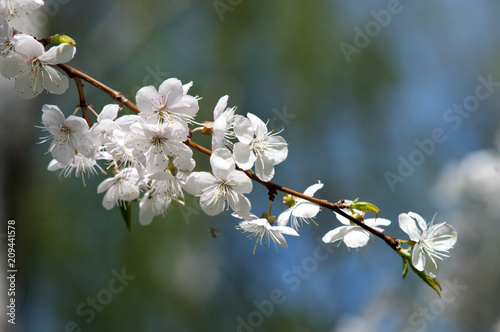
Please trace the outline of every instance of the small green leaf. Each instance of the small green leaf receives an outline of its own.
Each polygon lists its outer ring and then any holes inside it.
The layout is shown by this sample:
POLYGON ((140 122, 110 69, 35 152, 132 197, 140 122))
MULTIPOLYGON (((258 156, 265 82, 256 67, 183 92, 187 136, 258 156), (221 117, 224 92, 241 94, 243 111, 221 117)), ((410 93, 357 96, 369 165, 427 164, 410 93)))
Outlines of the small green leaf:
POLYGON ((374 205, 370 203, 366 202, 359 202, 358 199, 355 199, 349 207, 351 209, 356 209, 360 211, 367 212, 374 212, 376 217, 378 217, 378 213, 380 212, 380 209, 374 205))
POLYGON ((57 44, 68 43, 66 44, 76 45, 76 41, 70 37, 66 35, 62 34, 57 34, 51 37, 50 38, 50 43, 57 44))
POLYGON ((408 267, 408 263, 404 258, 403 260, 403 279, 405 278, 407 274, 409 269, 408 267))
POLYGON ((132 209, 132 205, 130 201, 120 201, 119 208, 127 229, 130 235, 132 235, 131 226, 131 221, 132 209))
POLYGON ((405 250, 401 249, 397 252, 403 259, 403 278, 405 277, 408 270, 408 264, 414 272, 427 284, 437 292, 437 293, 441 298, 440 292, 442 289, 439 282, 436 278, 431 278, 430 276, 426 275, 424 271, 420 271, 415 268, 412 263, 412 256, 409 252, 409 249, 405 250))

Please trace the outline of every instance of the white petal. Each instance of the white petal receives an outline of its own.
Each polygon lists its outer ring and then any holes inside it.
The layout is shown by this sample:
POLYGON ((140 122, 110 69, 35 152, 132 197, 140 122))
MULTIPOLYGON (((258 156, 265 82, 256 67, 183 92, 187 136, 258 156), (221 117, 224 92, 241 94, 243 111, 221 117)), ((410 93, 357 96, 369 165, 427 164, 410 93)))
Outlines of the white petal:
POLYGON ((183 87, 181 81, 176 78, 169 78, 160 85, 158 89, 158 93, 165 98, 166 102, 166 106, 169 107, 174 105, 180 102, 184 95, 183 87))
POLYGON ((104 181, 100 183, 97 189, 97 193, 101 193, 107 190, 115 183, 115 178, 113 177, 111 177, 104 180, 104 181))
POLYGON ((261 157, 256 159, 255 164, 255 172, 256 174, 259 179, 266 182, 270 181, 273 177, 275 172, 274 168, 274 164, 273 160, 269 158, 265 155, 261 157))
POLYGON ((68 89, 69 85, 69 81, 67 77, 60 71, 55 68, 49 66, 45 66, 45 71, 42 71, 43 79, 43 87, 41 88, 46 88, 50 92, 54 94, 62 94, 68 89))
POLYGON ((454 227, 446 223, 443 223, 432 226, 428 231, 427 234, 427 242, 431 245, 434 250, 441 251, 447 251, 451 249, 455 244, 457 240, 457 233, 454 227))
MULTIPOLYGON (((335 213, 335 214, 337 218, 342 224, 347 225, 351 225, 351 223, 349 219, 341 215, 336 212, 335 213)), ((349 215, 351 214, 349 213, 348 213, 349 215)))
POLYGON ((214 151, 210 158, 210 162, 212 169, 213 174, 218 178, 222 180, 226 180, 230 172, 235 171, 235 166, 233 157, 229 150, 221 148, 214 151))
POLYGON ((251 192, 253 188, 253 184, 251 180, 246 174, 241 171, 234 170, 229 173, 227 177, 227 183, 231 186, 234 191, 240 194, 246 194, 251 192))
POLYGON ((223 212, 225 208, 225 198, 222 196, 215 197, 214 191, 208 190, 204 191, 200 197, 200 205, 202 209, 206 214, 210 216, 214 216, 219 214, 223 212))
POLYGON ((422 233, 420 229, 418 229, 417 225, 414 219, 413 219, 407 214, 405 213, 401 213, 398 218, 400 227, 404 232, 408 234, 411 240, 414 241, 418 242, 421 238, 422 233))
POLYGON ((417 221, 418 225, 422 231, 428 230, 427 229, 427 225, 424 219, 419 215, 413 212, 408 212, 408 215, 413 218, 417 221))
POLYGON ((53 134, 60 134, 60 126, 64 123, 65 119, 64 115, 58 106, 46 104, 42 106, 42 123, 49 132, 53 134))
POLYGON ((15 47, 15 51, 26 55, 33 58, 37 58, 43 55, 45 52, 43 45, 34 38, 30 38, 23 38, 16 42, 15 47))
POLYGON ((244 117, 240 115, 236 115, 234 118, 234 132, 239 141, 246 144, 250 144, 253 141, 254 137, 254 132, 252 128, 252 123, 249 119, 244 117))
POLYGON ((285 226, 287 225, 289 220, 292 213, 293 208, 289 208, 283 212, 278 216, 277 221, 277 225, 281 226, 285 226))
POLYGON ((224 95, 226 96, 221 97, 218 102, 214 109, 213 115, 214 117, 214 121, 218 119, 222 114, 226 108, 227 106, 228 99, 228 95, 224 95))
POLYGON ((344 242, 348 247, 355 248, 362 247, 369 243, 370 237, 369 233, 359 227, 355 226, 355 227, 351 228, 344 237, 344 242))
POLYGON ((288 147, 285 140, 279 136, 272 136, 265 142, 268 146, 265 151, 266 157, 272 159, 274 165, 278 164, 282 162, 287 158, 288 152, 288 147))
POLYGON ((310 196, 314 196, 315 192, 320 189, 323 188, 324 184, 318 181, 318 183, 310 186, 304 191, 304 195, 310 196))
POLYGON ((24 70, 29 68, 29 64, 26 62, 30 60, 24 55, 15 52, 11 53, 0 62, 0 74, 5 77, 8 78, 14 77, 20 74, 24 70))
POLYGON ((76 47, 73 45, 64 43, 57 46, 51 47, 44 55, 40 56, 40 60, 52 65, 54 65, 68 62, 68 61, 72 60, 76 52, 76 47))
POLYGON ((294 229, 290 227, 282 226, 273 226, 272 229, 273 229, 280 232, 282 234, 290 235, 295 236, 299 236, 299 233, 294 229))
POLYGON ((153 206, 154 200, 151 198, 149 198, 149 194, 145 193, 143 198, 141 199, 140 206, 140 211, 139 218, 140 224, 144 226, 147 225, 151 224, 152 221, 155 215, 153 210, 153 206))
POLYGON ((252 124, 252 128, 254 132, 256 137, 261 137, 267 134, 268 130, 266 124, 258 117, 251 113, 247 113, 247 116, 249 120, 250 120, 252 124))
POLYGON ((227 199, 231 208, 236 214, 240 215, 244 215, 250 212, 251 208, 251 204, 249 200, 244 196, 240 194, 235 194, 237 195, 232 195, 227 197, 227 199))
POLYGON ((370 219, 365 219, 364 221, 367 225, 372 227, 379 226, 389 226, 391 223, 391 221, 387 219, 383 218, 368 218, 370 219))
POLYGON ((342 240, 352 226, 340 226, 330 231, 323 236, 322 241, 326 243, 333 243, 337 241, 342 240))
POLYGON ((153 101, 155 101, 159 99, 159 95, 157 91, 154 86, 147 86, 138 90, 136 94, 136 102, 137 106, 141 113, 142 112, 147 113, 151 113, 154 111, 153 108, 153 101))
POLYGON ((216 178, 211 174, 207 172, 192 172, 188 177, 185 184, 184 189, 189 193, 193 195, 201 195, 204 190, 209 187, 214 185, 218 182, 216 178))
POLYGON ((292 214, 297 217, 306 218, 312 218, 316 216, 320 210, 320 206, 319 205, 303 200, 296 204, 292 214))
POLYGON ((110 120, 114 120, 117 116, 118 112, 120 108, 120 105, 116 104, 109 104, 104 106, 102 111, 101 112, 98 117, 99 122, 106 119, 110 120))
POLYGON ((420 271, 423 271, 426 264, 426 255, 420 244, 417 243, 414 247, 413 250, 412 259, 412 263, 415 268, 420 271))
POLYGON ((251 169, 253 166, 256 158, 255 155, 251 149, 251 146, 247 144, 241 142, 237 142, 239 143, 234 144, 233 153, 236 164, 242 169, 245 170, 251 169))

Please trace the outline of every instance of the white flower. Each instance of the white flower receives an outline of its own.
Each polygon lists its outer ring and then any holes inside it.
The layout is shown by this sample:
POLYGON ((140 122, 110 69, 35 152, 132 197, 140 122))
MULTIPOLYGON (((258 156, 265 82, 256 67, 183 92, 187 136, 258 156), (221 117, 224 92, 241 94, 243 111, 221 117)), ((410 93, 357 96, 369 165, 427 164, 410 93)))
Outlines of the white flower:
POLYGON ((118 124, 114 122, 114 121, 117 116, 118 112, 121 108, 121 106, 116 104, 110 104, 105 106, 104 106, 102 111, 99 115, 96 122, 92 127, 88 135, 93 141, 99 147, 110 141, 114 131, 117 130, 121 130, 118 124))
POLYGON ((134 156, 145 168, 158 164, 164 160, 168 160, 168 156, 180 156, 183 158, 190 158, 192 155, 192 150, 182 142, 187 139, 187 132, 183 126, 177 122, 170 122, 154 124, 149 124, 143 121, 138 121, 130 126, 130 131, 125 140, 126 146, 133 151, 134 156))
MULTIPOLYGON (((286 210, 278 216, 277 220, 277 224, 281 226, 286 226, 289 220, 291 219, 291 227, 296 230, 303 225, 304 221, 308 224, 311 219, 315 217, 320 210, 320 206, 316 204, 310 202, 304 199, 291 196, 295 203, 293 206, 286 210)), ((315 192, 323 187, 323 183, 319 182, 307 188, 303 193, 308 196, 313 196, 315 192)))
POLYGON ((0 0, 0 20, 10 21, 21 18, 26 19, 30 17, 31 11, 43 5, 45 1, 39 0, 0 0))
POLYGON ((413 248, 412 263, 416 270, 423 271, 432 278, 436 277, 438 270, 438 266, 436 258, 442 260, 442 257, 449 257, 447 254, 456 242, 457 238, 457 233, 454 227, 445 222, 435 225, 430 224, 429 227, 421 216, 412 212, 399 214, 399 225, 402 230, 409 235, 410 239, 416 243, 413 248))
POLYGON ((184 189, 188 192, 194 195, 200 196, 200 205, 204 212, 211 216, 217 215, 224 211, 227 202, 233 211, 237 212, 241 211, 242 213, 250 211, 250 202, 243 194, 250 193, 253 187, 252 182, 244 172, 236 170, 234 161, 231 154, 227 149, 222 148, 214 151, 210 158, 213 175, 207 172, 194 172, 188 176, 184 189))
MULTIPOLYGON (((364 247, 370 241, 371 233, 353 223, 345 217, 337 213, 335 213, 338 220, 345 225, 336 228, 326 233, 322 239, 326 243, 332 243, 343 240, 347 247, 352 248, 364 247)), ((390 220, 382 218, 370 218, 368 219, 364 219, 364 223, 369 226, 382 232, 384 230, 377 226, 387 226, 391 224, 390 220)), ((349 209, 343 209, 343 211, 352 216, 352 214, 349 209)), ((356 214, 363 215, 363 212, 354 210, 356 214)))
POLYGON ((49 150, 54 158, 60 163, 66 165, 70 163, 72 159, 78 152, 85 156, 89 156, 94 152, 94 148, 92 144, 86 140, 86 136, 89 130, 87 122, 82 118, 71 115, 66 119, 60 109, 55 105, 49 105, 45 104, 42 108, 43 113, 42 118, 42 129, 47 131, 51 134, 46 137, 42 138, 42 143, 52 138, 51 146, 49 150))
POLYGON ((286 159, 288 152, 287 144, 283 138, 276 133, 268 132, 266 125, 263 121, 253 114, 248 113, 247 118, 237 115, 234 120, 234 132, 239 141, 234 146, 234 157, 237 164, 241 169, 248 170, 255 164, 255 174, 263 181, 270 181, 274 175, 274 165, 278 164, 286 159))
POLYGON ((235 137, 233 127, 234 119, 235 107, 226 109, 227 105, 228 95, 221 97, 213 111, 214 117, 212 141, 212 151, 222 147, 225 147, 232 150, 233 143, 229 141, 235 137))
POLYGON ((12 27, 6 22, 4 22, 0 27, 0 59, 8 54, 13 51, 15 43, 13 40, 14 33, 12 27))
POLYGON ((107 191, 103 199, 103 207, 110 211, 119 201, 131 201, 139 197, 140 191, 139 185, 137 184, 139 177, 137 169, 128 167, 130 168, 125 168, 113 177, 105 180, 98 186, 97 193, 101 193, 107 191))
POLYGON ((137 105, 140 111, 139 115, 145 119, 149 123, 163 123, 180 122, 187 130, 187 121, 193 118, 199 110, 198 100, 194 97, 186 94, 193 83, 189 83, 183 86, 180 80, 175 78, 171 78, 166 80, 159 86, 158 91, 152 86, 147 86, 142 88, 137 92, 136 97, 137 105))
POLYGON ((0 73, 7 78, 15 77, 15 89, 25 98, 29 99, 35 97, 45 89, 50 92, 56 94, 61 94, 65 92, 69 85, 68 78, 55 68, 49 65, 54 65, 71 61, 77 49, 73 45, 67 44, 61 44, 51 48, 45 53, 44 46, 32 37, 19 37, 15 44, 14 48, 15 52, 11 52, 0 64, 0 73))
POLYGON ((252 215, 254 219, 240 222, 236 229, 240 229, 245 232, 249 232, 253 234, 248 235, 248 238, 256 238, 253 254, 255 254, 255 250, 258 243, 262 245, 262 241, 264 238, 264 245, 269 248, 270 240, 272 240, 275 246, 275 253, 277 253, 277 244, 285 248, 289 247, 288 246, 283 234, 295 236, 299 236, 296 230, 290 227, 284 226, 272 226, 267 219, 263 218, 259 219, 256 216, 252 215))
POLYGON ((149 177, 152 181, 150 190, 145 193, 140 203, 140 215, 139 220, 142 225, 149 225, 152 221, 154 217, 165 213, 170 204, 172 199, 176 199, 179 195, 183 201, 184 199, 180 180, 176 178, 171 174, 167 172, 160 172, 153 174, 149 177))

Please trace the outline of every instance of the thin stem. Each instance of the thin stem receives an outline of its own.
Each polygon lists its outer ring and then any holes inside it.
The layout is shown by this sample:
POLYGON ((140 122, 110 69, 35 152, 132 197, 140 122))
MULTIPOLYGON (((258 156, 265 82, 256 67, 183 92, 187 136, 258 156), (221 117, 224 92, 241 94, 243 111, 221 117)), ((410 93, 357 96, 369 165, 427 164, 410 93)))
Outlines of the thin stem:
POLYGON ((82 116, 86 121, 89 127, 92 127, 92 122, 89 116, 87 109, 88 105, 85 98, 83 87, 83 83, 82 83, 80 78, 78 77, 73 77, 74 80, 77 87, 77 89, 79 96, 79 106, 82 110, 82 116))
MULTIPOLYGON (((383 240, 396 251, 400 250, 399 239, 387 235, 377 230, 354 218, 350 215, 341 210, 341 204, 337 203, 333 203, 310 196, 304 194, 272 182, 265 182, 259 179, 255 174, 248 171, 244 171, 248 177, 264 186, 269 190, 278 190, 285 193, 304 199, 338 213, 369 232, 383 240)), ((192 148, 209 156, 212 154, 212 151, 201 146, 187 139, 184 143, 192 148)))
POLYGON ((58 64, 57 66, 66 72, 71 78, 75 79, 77 77, 93 85, 109 95, 116 101, 121 104, 125 106, 138 115, 139 111, 136 105, 123 96, 123 94, 113 89, 98 81, 84 73, 66 64, 58 64))

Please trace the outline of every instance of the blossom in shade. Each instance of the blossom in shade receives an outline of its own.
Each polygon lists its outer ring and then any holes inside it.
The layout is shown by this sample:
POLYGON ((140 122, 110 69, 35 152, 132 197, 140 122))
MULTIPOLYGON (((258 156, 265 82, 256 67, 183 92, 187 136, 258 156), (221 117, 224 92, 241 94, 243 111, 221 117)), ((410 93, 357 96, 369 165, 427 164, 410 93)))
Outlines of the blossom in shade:
POLYGON ((114 176, 103 181, 98 187, 97 192, 100 193, 106 192, 103 199, 103 206, 108 210, 110 210, 121 201, 131 201, 138 198, 140 194, 140 189, 138 184, 139 176, 137 171, 135 168, 127 167, 122 170, 114 176))

